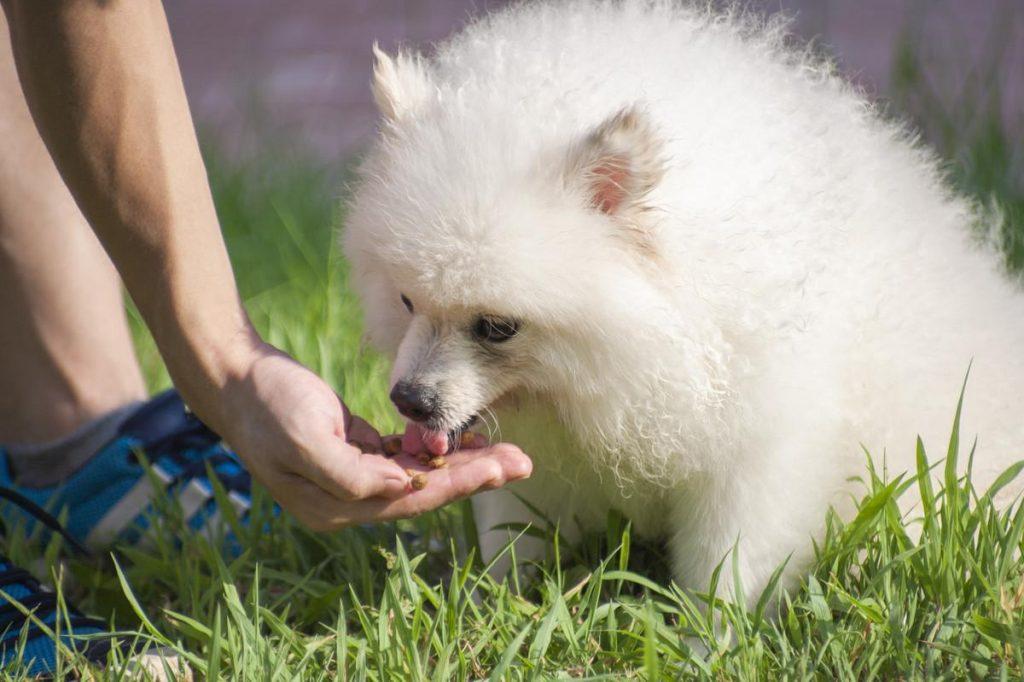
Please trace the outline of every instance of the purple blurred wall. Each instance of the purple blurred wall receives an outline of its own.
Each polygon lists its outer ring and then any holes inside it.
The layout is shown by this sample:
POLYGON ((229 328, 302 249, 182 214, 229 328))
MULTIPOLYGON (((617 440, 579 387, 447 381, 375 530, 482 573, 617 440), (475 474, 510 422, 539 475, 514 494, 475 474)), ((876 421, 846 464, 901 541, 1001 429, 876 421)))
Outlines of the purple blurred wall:
MULTIPOLYGON (((398 44, 423 45, 441 38, 463 24, 472 12, 502 6, 505 0, 220 0, 173 0, 166 7, 191 104, 200 129, 216 137, 230 154, 259 148, 266 136, 284 135, 328 160, 344 159, 361 148, 373 130, 375 114, 369 95, 370 46, 375 39, 387 50, 398 44)), ((796 33, 805 38, 815 37, 838 58, 844 71, 872 93, 885 95, 896 41, 912 17, 917 17, 926 63, 948 80, 935 85, 953 98, 969 67, 983 52, 997 30, 1008 31, 1008 51, 1000 78, 1008 117, 1019 121, 1024 97, 1024 11, 1012 11, 1018 0, 753 0, 766 11, 783 11, 796 16, 796 33)))

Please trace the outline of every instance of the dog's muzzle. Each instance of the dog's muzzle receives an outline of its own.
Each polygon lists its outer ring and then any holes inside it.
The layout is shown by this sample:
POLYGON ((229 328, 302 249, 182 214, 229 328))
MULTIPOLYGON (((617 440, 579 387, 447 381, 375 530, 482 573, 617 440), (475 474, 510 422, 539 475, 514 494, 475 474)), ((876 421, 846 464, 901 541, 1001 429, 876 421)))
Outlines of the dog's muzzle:
POLYGON ((420 423, 436 420, 439 415, 439 408, 440 402, 437 392, 433 390, 416 383, 402 380, 396 383, 390 394, 390 398, 402 415, 413 421, 420 423))

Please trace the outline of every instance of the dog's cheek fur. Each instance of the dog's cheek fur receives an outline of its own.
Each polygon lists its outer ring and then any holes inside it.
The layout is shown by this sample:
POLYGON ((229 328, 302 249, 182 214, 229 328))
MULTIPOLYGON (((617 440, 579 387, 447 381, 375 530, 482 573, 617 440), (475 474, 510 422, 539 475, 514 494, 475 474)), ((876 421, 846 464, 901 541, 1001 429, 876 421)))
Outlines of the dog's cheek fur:
POLYGON ((670 488, 695 472, 714 470, 730 465, 722 457, 729 449, 721 427, 730 390, 727 357, 713 353, 711 339, 720 338, 720 333, 709 320, 695 316, 686 325, 670 313, 665 297, 638 277, 631 286, 619 279, 619 283, 634 291, 627 304, 617 305, 606 299, 605 305, 587 319, 564 327, 561 334, 554 334, 536 349, 539 376, 550 403, 557 408, 560 419, 576 435, 596 469, 609 472, 616 486, 624 490, 639 484, 670 488))

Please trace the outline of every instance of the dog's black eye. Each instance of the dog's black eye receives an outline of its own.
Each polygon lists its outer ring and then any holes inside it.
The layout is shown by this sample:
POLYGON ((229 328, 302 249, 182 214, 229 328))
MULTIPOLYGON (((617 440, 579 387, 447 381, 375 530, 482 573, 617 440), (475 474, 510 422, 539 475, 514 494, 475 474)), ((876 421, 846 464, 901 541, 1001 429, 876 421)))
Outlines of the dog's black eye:
POLYGON ((498 343, 506 341, 516 335, 519 329, 519 323, 514 320, 490 316, 484 316, 479 318, 475 323, 472 330, 473 335, 477 340, 498 343))
POLYGON ((410 313, 414 311, 413 305, 410 299, 404 294, 400 294, 401 301, 410 313))

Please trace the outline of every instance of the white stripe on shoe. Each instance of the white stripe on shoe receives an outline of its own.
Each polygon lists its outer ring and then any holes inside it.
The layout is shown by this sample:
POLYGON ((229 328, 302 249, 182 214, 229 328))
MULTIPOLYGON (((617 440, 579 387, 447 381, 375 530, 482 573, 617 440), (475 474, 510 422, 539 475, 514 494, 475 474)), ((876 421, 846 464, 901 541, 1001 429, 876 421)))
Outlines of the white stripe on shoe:
MULTIPOLYGON (((217 508, 204 520, 202 528, 198 531, 212 543, 217 543, 223 540, 224 533, 230 531, 227 527, 227 523, 223 517, 220 509, 217 508)), ((251 506, 250 502, 235 491, 229 491, 228 497, 237 516, 241 518, 247 513, 251 506)))
MULTIPOLYGON (((181 490, 176 498, 177 504, 181 511, 182 518, 186 526, 189 526, 192 518, 198 512, 213 498, 213 493, 195 479, 191 479, 181 490)), ((155 548, 155 536, 157 524, 150 518, 150 525, 136 544, 143 548, 155 548)))
MULTIPOLYGON (((150 504, 154 495, 153 483, 148 475, 143 475, 135 485, 114 505, 108 511, 86 537, 85 544, 92 549, 102 550, 112 544, 124 530, 138 518, 150 504)), ((174 477, 157 465, 152 465, 151 469, 154 476, 165 485, 172 481, 174 477)))
POLYGON ((251 502, 235 491, 230 491, 228 496, 238 516, 241 517, 247 513, 251 507, 251 502))
POLYGON ((196 479, 191 479, 187 485, 183 487, 177 499, 185 523, 188 525, 192 518, 213 496, 212 490, 208 489, 204 486, 196 479))

